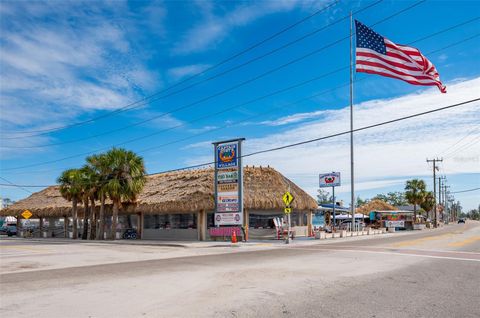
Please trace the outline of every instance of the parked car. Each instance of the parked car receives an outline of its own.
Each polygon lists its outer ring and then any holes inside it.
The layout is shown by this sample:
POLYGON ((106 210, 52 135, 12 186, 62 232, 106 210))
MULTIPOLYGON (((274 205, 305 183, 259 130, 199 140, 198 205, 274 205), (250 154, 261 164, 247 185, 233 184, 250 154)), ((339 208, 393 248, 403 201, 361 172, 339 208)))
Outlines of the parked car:
POLYGON ((463 223, 465 223, 465 220, 463 219, 459 219, 458 222, 458 224, 463 223))
POLYGON ((13 236, 17 234, 17 230, 16 225, 5 225, 0 228, 0 234, 11 236, 13 236))

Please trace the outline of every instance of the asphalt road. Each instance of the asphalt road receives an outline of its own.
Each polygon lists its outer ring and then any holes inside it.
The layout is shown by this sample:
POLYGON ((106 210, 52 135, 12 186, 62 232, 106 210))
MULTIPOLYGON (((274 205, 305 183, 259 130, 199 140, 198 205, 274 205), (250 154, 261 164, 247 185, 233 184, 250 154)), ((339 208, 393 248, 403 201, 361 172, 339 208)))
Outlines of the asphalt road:
MULTIPOLYGON (((178 256, 171 258, 142 260, 83 266, 5 274, 0 275, 1 292, 0 305, 3 317, 244 317, 480 317, 480 222, 469 222, 432 231, 424 231, 406 235, 402 234, 365 240, 343 240, 338 243, 282 246, 278 245, 261 250, 233 249, 219 254, 178 256)), ((18 256, 18 263, 22 262, 22 256, 18 256)), ((166 253, 160 248, 157 253, 166 253)), ((40 253, 39 257, 49 257, 40 253)))

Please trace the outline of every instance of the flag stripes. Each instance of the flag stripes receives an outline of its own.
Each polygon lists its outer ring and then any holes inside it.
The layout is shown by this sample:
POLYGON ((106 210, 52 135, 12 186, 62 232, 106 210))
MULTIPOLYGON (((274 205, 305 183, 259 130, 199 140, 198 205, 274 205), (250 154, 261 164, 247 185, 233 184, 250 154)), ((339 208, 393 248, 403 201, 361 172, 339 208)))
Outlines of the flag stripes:
POLYGON ((355 21, 357 38, 356 53, 356 71, 365 73, 374 74, 402 80, 413 85, 434 86, 438 87, 442 93, 446 93, 446 88, 440 80, 439 75, 434 65, 415 48, 403 45, 396 44, 370 29, 358 21, 355 21))

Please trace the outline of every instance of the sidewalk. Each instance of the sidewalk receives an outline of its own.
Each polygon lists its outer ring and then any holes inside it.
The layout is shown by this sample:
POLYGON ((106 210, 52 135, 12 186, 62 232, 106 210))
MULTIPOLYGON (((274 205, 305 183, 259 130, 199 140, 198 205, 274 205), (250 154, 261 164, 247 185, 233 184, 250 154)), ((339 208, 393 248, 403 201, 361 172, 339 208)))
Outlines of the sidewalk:
POLYGON ((341 238, 332 238, 319 240, 312 237, 302 237, 291 240, 289 245, 285 244, 285 240, 250 240, 246 242, 231 243, 230 241, 172 241, 150 240, 127 240, 121 239, 113 241, 109 240, 75 240, 64 238, 30 238, 26 239, 22 238, 9 238, 1 239, 0 241, 25 241, 58 244, 89 244, 94 245, 98 244, 151 246, 172 247, 195 249, 196 248, 234 247, 277 247, 300 246, 305 246, 321 244, 330 244, 345 241, 354 241, 388 237, 410 235, 426 231, 434 231, 437 229, 428 229, 420 231, 398 231, 398 232, 373 235, 352 236, 341 238))

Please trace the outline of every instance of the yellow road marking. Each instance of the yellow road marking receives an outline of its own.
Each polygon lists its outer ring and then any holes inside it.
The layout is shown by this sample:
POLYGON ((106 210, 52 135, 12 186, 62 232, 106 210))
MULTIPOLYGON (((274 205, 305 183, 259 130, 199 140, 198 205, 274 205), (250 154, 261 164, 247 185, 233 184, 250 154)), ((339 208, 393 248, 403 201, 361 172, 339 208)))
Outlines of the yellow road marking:
POLYGON ((448 244, 448 246, 453 247, 459 247, 473 243, 480 240, 480 236, 474 236, 469 238, 468 238, 462 241, 455 242, 448 244))
POLYGON ((416 245, 424 243, 429 241, 438 240, 450 237, 454 235, 455 234, 449 233, 447 234, 445 234, 434 236, 422 238, 417 239, 408 241, 401 242, 393 244, 390 246, 397 247, 402 247, 416 245))

